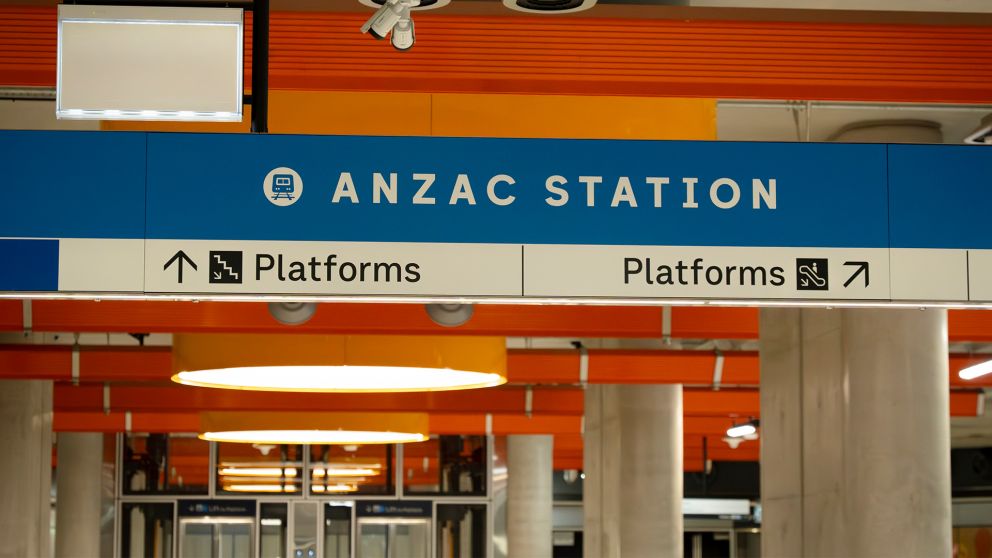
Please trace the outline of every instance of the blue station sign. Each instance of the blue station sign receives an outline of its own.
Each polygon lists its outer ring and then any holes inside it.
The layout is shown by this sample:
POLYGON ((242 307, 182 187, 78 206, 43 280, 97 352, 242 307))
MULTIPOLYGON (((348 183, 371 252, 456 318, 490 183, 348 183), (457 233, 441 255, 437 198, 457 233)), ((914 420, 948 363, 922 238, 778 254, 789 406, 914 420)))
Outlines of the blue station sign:
POLYGON ((321 297, 534 298, 667 300, 678 299, 984 302, 992 298, 992 240, 979 213, 992 202, 992 190, 984 186, 992 174, 992 150, 971 146, 637 141, 75 132, 0 132, 7 201, 0 209, 0 291, 248 296, 260 294, 321 297))

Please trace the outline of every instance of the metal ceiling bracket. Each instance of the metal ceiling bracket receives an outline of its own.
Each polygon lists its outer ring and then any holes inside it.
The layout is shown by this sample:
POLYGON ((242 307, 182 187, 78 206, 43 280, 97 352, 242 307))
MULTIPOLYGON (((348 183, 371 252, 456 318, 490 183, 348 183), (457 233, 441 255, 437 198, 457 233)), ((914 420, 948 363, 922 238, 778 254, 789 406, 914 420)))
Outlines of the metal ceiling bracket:
POLYGON ((71 381, 73 386, 78 386, 80 379, 80 346, 77 341, 72 347, 71 358, 71 381))
POLYGON ((719 391, 722 379, 725 358, 722 352, 716 349, 715 354, 716 356, 714 365, 713 378, 713 391, 719 391))
POLYGON ((528 419, 532 417, 533 403, 533 385, 527 385, 525 391, 525 414, 528 419))
POLYGON ((666 345, 671 344, 672 338, 672 306, 662 306, 662 340, 666 345))
POLYGON ((583 346, 578 347, 580 360, 579 361, 579 381, 582 386, 587 385, 589 372, 589 356, 588 349, 583 346))
POLYGON ((31 336, 33 325, 33 319, 32 302, 29 298, 22 300, 22 326, 25 338, 31 336))

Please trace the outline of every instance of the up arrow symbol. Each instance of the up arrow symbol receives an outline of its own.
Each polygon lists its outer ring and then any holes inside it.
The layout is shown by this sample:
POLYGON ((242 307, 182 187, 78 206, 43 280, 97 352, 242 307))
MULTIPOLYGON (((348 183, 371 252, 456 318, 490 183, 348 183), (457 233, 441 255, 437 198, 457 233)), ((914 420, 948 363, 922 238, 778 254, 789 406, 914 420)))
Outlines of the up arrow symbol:
POLYGON ((176 254, 169 259, 164 265, 163 270, 167 270, 172 264, 178 261, 177 265, 178 271, 178 283, 183 284, 183 263, 186 262, 195 270, 199 269, 195 263, 183 250, 179 250, 176 254))

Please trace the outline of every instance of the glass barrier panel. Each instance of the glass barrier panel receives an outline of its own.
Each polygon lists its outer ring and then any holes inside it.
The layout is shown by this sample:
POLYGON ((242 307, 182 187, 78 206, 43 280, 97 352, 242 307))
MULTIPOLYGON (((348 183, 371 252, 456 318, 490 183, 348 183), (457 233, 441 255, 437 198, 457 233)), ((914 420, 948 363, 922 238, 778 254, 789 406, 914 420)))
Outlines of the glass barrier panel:
POLYGON ((288 518, 288 505, 284 503, 271 503, 261 502, 260 507, 260 521, 259 538, 260 558, 282 558, 286 557, 288 518))
POLYGON ((122 494, 206 494, 208 490, 209 468, 209 443, 189 434, 129 433, 124 436, 122 494))
POLYGON ((437 503, 437 531, 436 554, 437 558, 472 558, 485 556, 487 540, 486 532, 487 516, 486 504, 447 504, 437 503))
POLYGON ((338 503, 326 503, 325 507, 324 544, 324 558, 349 558, 351 551, 351 528, 352 504, 342 505, 338 503))
POLYGON ((457 435, 432 436, 428 441, 404 446, 403 472, 405 493, 424 495, 451 495, 484 496, 486 492, 487 451, 486 436, 478 435, 461 436, 457 435))
POLYGON ((174 504, 170 502, 152 503, 138 503, 124 502, 122 506, 121 537, 121 558, 172 558, 173 554, 174 520, 174 504))

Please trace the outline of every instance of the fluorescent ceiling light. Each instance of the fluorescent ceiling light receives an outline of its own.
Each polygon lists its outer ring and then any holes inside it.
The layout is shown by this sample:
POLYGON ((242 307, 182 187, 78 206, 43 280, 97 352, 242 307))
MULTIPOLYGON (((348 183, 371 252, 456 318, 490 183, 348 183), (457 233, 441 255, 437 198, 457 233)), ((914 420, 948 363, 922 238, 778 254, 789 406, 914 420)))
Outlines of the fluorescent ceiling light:
POLYGON ((218 473, 223 476, 276 477, 284 476, 287 477, 296 477, 297 473, 295 468, 250 467, 222 467, 218 473))
POLYGON ((317 478, 359 477, 376 476, 380 474, 380 470, 369 468, 330 468, 326 469, 320 468, 314 468, 312 477, 317 478))
POLYGON ((58 6, 58 28, 56 94, 56 114, 58 118, 83 119, 212 121, 241 121, 243 109, 243 9, 237 8, 63 5, 58 6))
POLYGON ((262 391, 311 392, 333 392, 434 391, 481 388, 505 384, 505 379, 499 374, 446 369, 411 367, 359 366, 259 366, 180 372, 173 377, 173 381, 190 386, 262 391))
POLYGON ((967 367, 959 371, 958 376, 964 380, 971 380, 992 373, 992 359, 978 364, 967 367))
POLYGON ((727 437, 734 438, 743 438, 757 434, 757 421, 752 420, 746 423, 738 425, 735 425, 727 429, 726 433, 727 437))
POLYGON ((404 432, 370 431, 335 430, 247 430, 245 431, 228 431, 206 432, 199 436, 202 440, 222 442, 248 443, 297 444, 325 444, 332 445, 355 444, 392 444, 426 441, 430 437, 422 433, 404 432))
POLYGON ((296 487, 292 485, 268 484, 224 484, 222 490, 229 492, 260 492, 271 493, 296 492, 296 487))
POLYGON ((176 334, 173 340, 173 382, 200 387, 264 391, 305 392, 393 392, 438 391, 492 387, 506 382, 506 358, 505 339, 498 337, 440 336, 346 336, 301 334, 176 334))
POLYGON ((338 484, 322 485, 313 485, 311 488, 314 493, 346 493, 355 492, 359 489, 356 485, 352 484, 336 483, 338 484))
POLYGON ((260 522, 262 526, 281 526, 283 521, 279 518, 261 518, 260 522))

